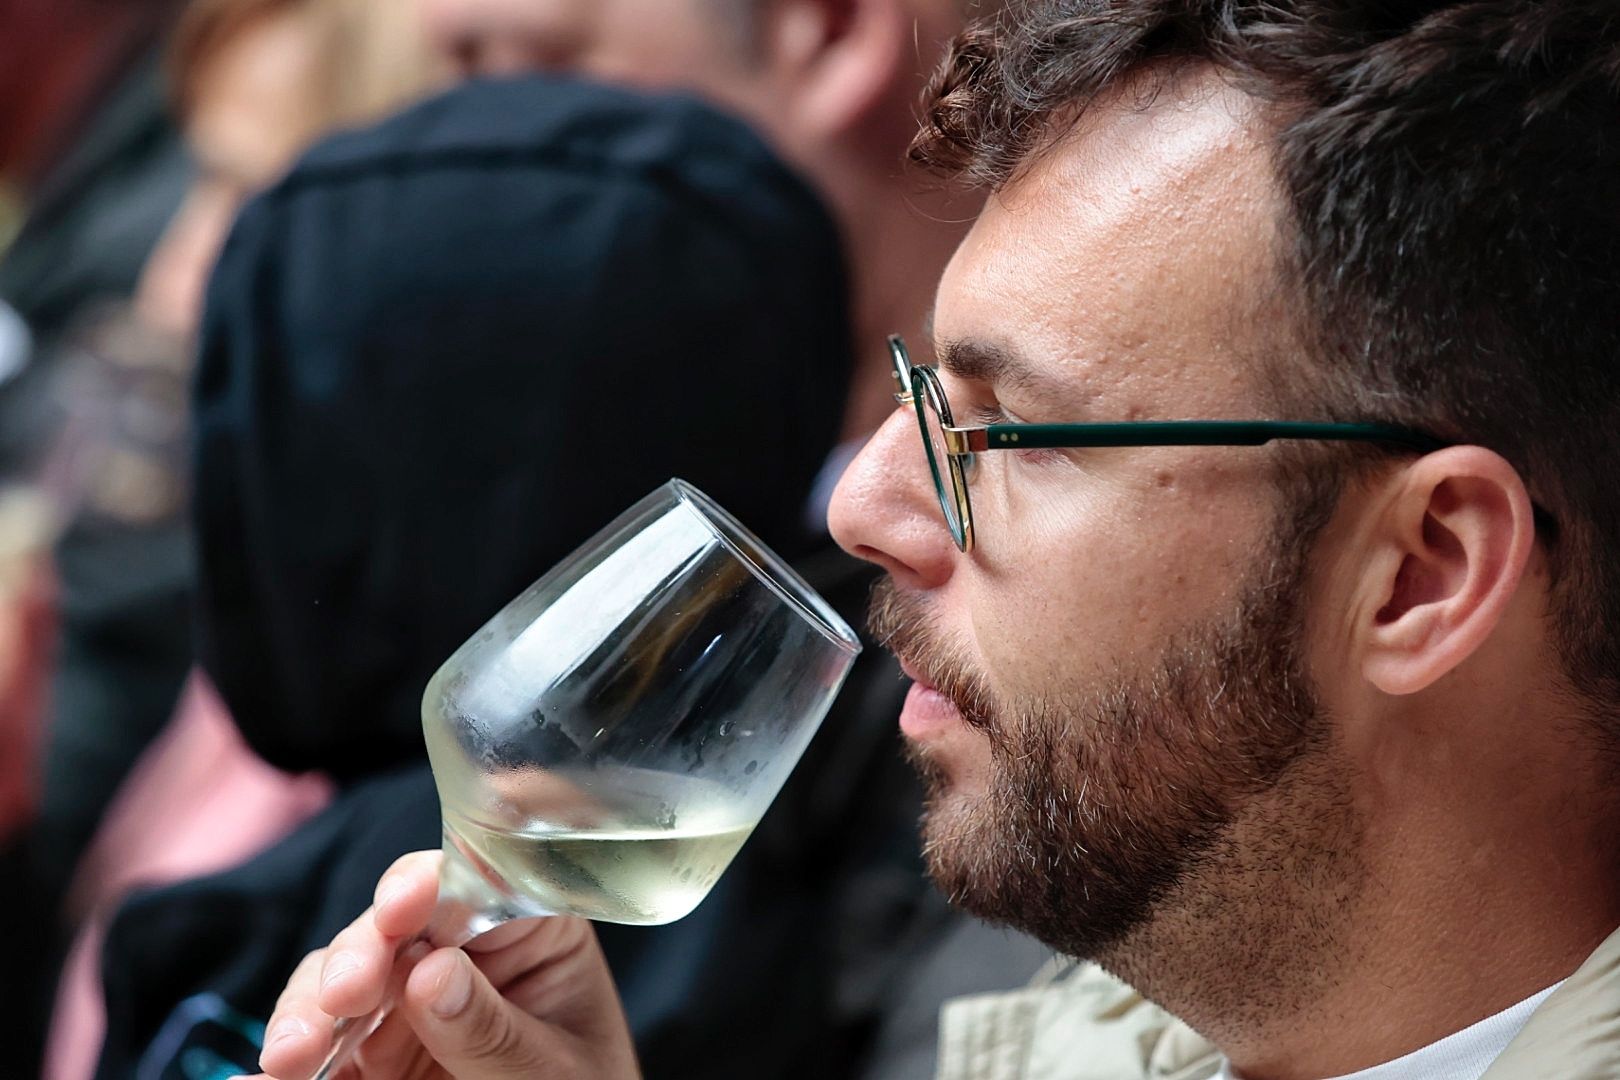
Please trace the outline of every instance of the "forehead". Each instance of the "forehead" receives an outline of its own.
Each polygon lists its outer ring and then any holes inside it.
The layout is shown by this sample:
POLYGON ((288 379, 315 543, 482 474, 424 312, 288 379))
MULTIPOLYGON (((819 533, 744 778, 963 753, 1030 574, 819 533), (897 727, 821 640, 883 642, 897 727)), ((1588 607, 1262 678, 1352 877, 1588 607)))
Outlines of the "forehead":
POLYGON ((1015 355, 1040 371, 1042 385, 1074 386, 1070 408, 1172 409, 1190 416, 1194 408, 1231 409, 1247 398, 1247 357, 1259 347, 1254 315, 1271 291, 1277 200, 1264 130, 1248 97, 1207 69, 1180 72, 1150 95, 1138 79, 1088 107, 1073 130, 988 203, 943 275, 934 313, 938 344, 972 340, 1015 355))

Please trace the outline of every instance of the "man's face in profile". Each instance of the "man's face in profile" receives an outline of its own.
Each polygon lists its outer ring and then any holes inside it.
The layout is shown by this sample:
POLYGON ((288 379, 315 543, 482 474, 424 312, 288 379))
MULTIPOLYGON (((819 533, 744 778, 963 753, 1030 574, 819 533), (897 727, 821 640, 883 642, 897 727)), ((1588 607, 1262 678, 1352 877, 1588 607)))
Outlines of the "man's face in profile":
MULTIPOLYGON (((898 412, 844 478, 832 515, 839 541, 892 570, 874 600, 874 624, 916 680, 900 724, 931 788, 923 839, 941 888, 973 912, 1022 927, 1063 951, 1129 967, 1129 942, 1198 905, 1267 880, 1265 903, 1285 903, 1288 888, 1354 888, 1354 819, 1309 671, 1310 527, 1276 481, 1276 458, 1254 448, 1147 448, 1011 451, 979 454, 971 485, 979 541, 970 556, 956 551, 941 519, 912 416, 898 412)), ((1262 134, 1249 127, 1247 100, 1213 78, 1191 78, 1147 107, 1127 92, 1090 109, 1077 131, 991 201, 943 277, 934 314, 943 381, 958 423, 1243 418, 1273 413, 1258 366, 1276 208, 1262 134)), ((1255 954, 1287 945, 1253 941, 1255 954)))

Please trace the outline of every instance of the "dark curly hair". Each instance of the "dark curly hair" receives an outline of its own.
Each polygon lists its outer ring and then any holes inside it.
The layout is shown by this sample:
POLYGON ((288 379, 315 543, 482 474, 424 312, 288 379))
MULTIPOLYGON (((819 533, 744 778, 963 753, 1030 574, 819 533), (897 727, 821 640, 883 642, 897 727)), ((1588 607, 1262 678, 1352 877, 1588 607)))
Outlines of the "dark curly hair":
POLYGON ((1518 467, 1543 513, 1542 533, 1552 567, 1555 633, 1572 685, 1620 739, 1620 488, 1610 471, 1620 465, 1620 8, 1609 0, 1039 0, 961 34, 929 92, 912 159, 974 185, 1002 186, 1065 132, 1086 103, 1128 73, 1173 72, 1184 63, 1213 64, 1261 103, 1272 120, 1271 154, 1286 213, 1277 261, 1298 337, 1315 363, 1294 365, 1314 407, 1345 418, 1393 419, 1495 449, 1518 467))

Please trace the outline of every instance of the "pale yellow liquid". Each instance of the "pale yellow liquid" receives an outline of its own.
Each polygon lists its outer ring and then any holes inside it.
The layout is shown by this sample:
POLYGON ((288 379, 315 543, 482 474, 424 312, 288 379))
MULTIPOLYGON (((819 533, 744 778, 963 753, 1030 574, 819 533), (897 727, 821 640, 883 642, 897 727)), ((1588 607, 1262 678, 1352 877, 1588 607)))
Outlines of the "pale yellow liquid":
POLYGON ((521 907, 618 923, 660 924, 685 916, 705 897, 752 831, 764 807, 715 779, 647 768, 608 764, 570 769, 506 765, 493 769, 458 743, 452 733, 474 725, 435 714, 424 725, 450 848, 474 875, 513 897, 521 907))
POLYGON ((505 882, 547 911, 618 923, 655 924, 670 922, 689 913, 705 896, 752 831, 753 825, 655 829, 560 830, 540 825, 520 830, 495 829, 456 815, 446 807, 445 827, 505 882))

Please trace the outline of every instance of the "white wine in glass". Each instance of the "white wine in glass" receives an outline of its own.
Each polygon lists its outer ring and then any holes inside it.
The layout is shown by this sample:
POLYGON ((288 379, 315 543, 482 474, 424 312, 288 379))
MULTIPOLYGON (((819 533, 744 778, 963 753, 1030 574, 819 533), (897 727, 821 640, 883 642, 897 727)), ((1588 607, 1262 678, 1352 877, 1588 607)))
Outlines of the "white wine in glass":
POLYGON ((487 867, 520 894, 549 911, 626 924, 661 924, 685 916, 703 899, 753 830, 754 822, 739 820, 738 803, 721 787, 696 781, 683 785, 677 796, 686 807, 668 823, 615 821, 589 827, 555 827, 541 819, 517 829, 492 827, 447 811, 445 817, 446 841, 456 849, 456 857, 487 867))
MULTIPOLYGON (((752 534, 691 485, 674 479, 641 501, 511 602, 449 658, 431 680, 423 697, 424 734, 441 800, 445 838, 439 904, 424 937, 435 946, 460 944, 511 918, 560 914, 631 924, 666 924, 700 904, 765 812, 829 708, 860 648, 857 636, 811 587, 752 534)), ((385 1009, 348 1024, 319 1076, 326 1077, 380 1021, 385 1009)))

